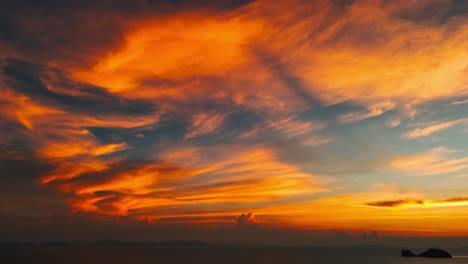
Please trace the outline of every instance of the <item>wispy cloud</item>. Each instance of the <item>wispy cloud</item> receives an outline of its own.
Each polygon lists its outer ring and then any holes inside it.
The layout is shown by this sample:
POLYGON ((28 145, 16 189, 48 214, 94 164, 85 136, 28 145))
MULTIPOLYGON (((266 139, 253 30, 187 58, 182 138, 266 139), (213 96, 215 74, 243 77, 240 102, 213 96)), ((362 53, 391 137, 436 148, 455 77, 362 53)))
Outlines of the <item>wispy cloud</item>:
POLYGON ((370 105, 368 111, 364 112, 358 112, 345 114, 339 117, 339 121, 345 123, 360 121, 369 118, 378 116, 383 114, 386 112, 395 108, 396 104, 392 102, 384 102, 378 104, 370 105))
POLYGON ((451 120, 453 121, 442 122, 434 124, 421 128, 417 128, 402 135, 402 138, 407 138, 412 139, 414 138, 425 137, 437 132, 448 129, 449 128, 458 125, 463 124, 467 124, 468 122, 468 118, 460 118, 462 119, 451 120))
POLYGON ((440 200, 423 200, 425 199, 417 200, 408 199, 402 200, 392 200, 372 202, 366 203, 366 205, 373 207, 401 208, 402 207, 417 207, 421 206, 426 207, 437 207, 460 206, 468 206, 468 197, 454 197, 440 200))
POLYGON ((400 170, 405 171, 411 175, 427 175, 440 174, 458 171, 463 169, 468 168, 468 156, 464 155, 458 155, 458 157, 450 157, 449 154, 457 153, 457 151, 451 150, 444 147, 438 147, 427 152, 414 155, 405 156, 397 158, 391 161, 392 166, 400 170))
POLYGON ((389 120, 391 121, 387 122, 387 126, 391 127, 392 128, 399 126, 401 122, 401 119, 397 118, 398 119, 389 120))
POLYGON ((468 104, 468 99, 464 99, 466 100, 455 101, 449 104, 454 105, 459 105, 468 104))
MULTIPOLYGON (((287 7, 277 4, 263 7, 270 13, 276 11, 286 15, 269 18, 277 23, 285 25, 277 31, 281 37, 272 48, 282 55, 284 59, 294 66, 308 87, 314 87, 314 93, 327 102, 336 103, 348 100, 355 100, 369 106, 380 100, 409 103, 462 94, 466 94, 466 52, 464 44, 468 31, 465 27, 457 27, 465 20, 453 21, 443 26, 431 27, 422 26, 401 16, 400 2, 390 3, 370 2, 356 2, 342 9, 325 4, 302 6, 308 10, 322 10, 313 17, 303 17, 295 11, 294 4, 287 7), (446 38, 446 32, 452 32, 452 24, 458 31, 446 38), (313 40, 308 39, 304 32, 313 32, 313 40)), ((405 7, 417 9, 425 4, 413 2, 405 7)))
MULTIPOLYGON (((326 192, 327 188, 319 186, 324 183, 320 177, 300 172, 296 167, 280 162, 270 149, 258 147, 242 148, 225 145, 221 147, 202 148, 196 147, 174 149, 159 157, 167 162, 152 161, 141 164, 127 164, 123 161, 105 162, 87 162, 65 163, 40 180, 42 184, 55 186, 64 193, 70 195, 69 202, 74 211, 89 212, 111 215, 133 216, 144 220, 143 215, 152 216, 141 212, 168 210, 173 212, 159 217, 169 217, 183 208, 202 213, 209 208, 221 204, 228 203, 234 206, 232 210, 260 202, 268 203, 283 198, 315 193, 326 192)), ((220 212, 226 212, 225 209, 219 208, 220 212)))
POLYGON ((365 205, 367 205, 375 207, 400 207, 406 205, 424 205, 424 201, 422 200, 415 200, 407 199, 405 200, 392 200, 384 201, 370 202, 365 205))
POLYGON ((280 133, 287 138, 292 139, 298 140, 302 144, 308 146, 314 146, 326 144, 331 142, 334 140, 329 136, 321 135, 318 131, 326 129, 326 124, 322 122, 307 120, 308 121, 296 119, 291 117, 281 119, 273 119, 267 123, 268 128, 272 129, 280 133))
POLYGON ((187 138, 191 138, 203 135, 209 135, 218 132, 222 125, 226 115, 219 113, 204 113, 204 112, 195 115, 192 117, 191 124, 185 137, 187 138))

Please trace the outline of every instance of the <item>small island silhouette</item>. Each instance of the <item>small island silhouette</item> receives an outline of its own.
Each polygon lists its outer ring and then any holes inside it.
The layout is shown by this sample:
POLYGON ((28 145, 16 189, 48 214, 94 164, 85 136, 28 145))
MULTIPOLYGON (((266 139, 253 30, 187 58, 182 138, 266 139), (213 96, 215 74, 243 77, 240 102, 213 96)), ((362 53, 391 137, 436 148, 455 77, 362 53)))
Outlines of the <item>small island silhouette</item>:
POLYGON ((452 255, 446 251, 439 249, 431 248, 422 253, 417 255, 415 254, 409 250, 402 250, 401 252, 401 256, 404 257, 416 257, 435 258, 452 258, 452 255))

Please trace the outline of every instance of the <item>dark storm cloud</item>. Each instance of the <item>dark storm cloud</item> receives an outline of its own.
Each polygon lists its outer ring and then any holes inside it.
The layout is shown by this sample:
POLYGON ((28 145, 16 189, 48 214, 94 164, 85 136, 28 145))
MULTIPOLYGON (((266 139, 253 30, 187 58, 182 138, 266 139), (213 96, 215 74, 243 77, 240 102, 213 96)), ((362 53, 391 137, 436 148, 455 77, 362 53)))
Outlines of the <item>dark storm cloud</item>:
POLYGON ((156 110, 156 106, 152 103, 139 99, 127 99, 118 97, 101 88, 74 81, 64 72, 56 68, 48 68, 45 66, 35 64, 31 64, 24 61, 9 59, 3 67, 7 85, 11 88, 40 102, 56 105, 63 110, 70 111, 77 113, 81 112, 95 114, 109 114, 128 115, 149 114, 156 110), (46 81, 50 87, 64 87, 61 93, 55 92, 47 87, 46 81))

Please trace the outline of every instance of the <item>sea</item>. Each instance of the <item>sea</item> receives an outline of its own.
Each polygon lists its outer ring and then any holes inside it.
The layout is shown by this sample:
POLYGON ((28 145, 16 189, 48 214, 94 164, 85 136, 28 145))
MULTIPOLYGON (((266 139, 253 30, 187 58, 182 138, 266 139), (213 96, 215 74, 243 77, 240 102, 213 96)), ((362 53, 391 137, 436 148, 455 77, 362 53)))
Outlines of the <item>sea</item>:
POLYGON ((439 264, 446 263, 454 264, 463 263, 468 263, 468 254, 450 252, 455 256, 451 259, 406 258, 400 257, 400 249, 384 248, 318 248, 296 247, 244 247, 222 246, 192 247, 163 247, 141 246, 80 246, 58 247, 50 246, 48 247, 0 247, 0 263, 9 264, 25 263, 38 264, 118 264, 218 264, 232 264, 332 264, 431 264, 435 263, 439 264))

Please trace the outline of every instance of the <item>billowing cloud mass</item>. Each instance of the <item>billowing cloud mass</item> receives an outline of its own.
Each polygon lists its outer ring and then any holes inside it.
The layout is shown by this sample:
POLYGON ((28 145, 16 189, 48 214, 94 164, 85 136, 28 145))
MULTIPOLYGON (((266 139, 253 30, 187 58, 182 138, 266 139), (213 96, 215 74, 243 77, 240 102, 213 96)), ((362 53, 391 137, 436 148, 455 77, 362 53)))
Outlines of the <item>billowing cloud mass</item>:
MULTIPOLYGON (((163 224, 213 226, 258 226, 253 214, 266 226, 306 229, 377 229, 402 232, 424 228, 428 232, 455 232, 451 228, 432 230, 429 221, 417 222, 424 210, 430 211, 441 226, 453 226, 465 216, 466 199, 445 197, 466 197, 463 178, 468 172, 466 131, 468 107, 468 3, 452 0, 408 1, 205 1, 137 1, 125 3, 121 1, 49 1, 43 2, 7 0, 0 4, 0 159, 0 184, 7 192, 0 194, 0 219, 32 219, 52 215, 104 219, 120 226, 135 222, 145 227, 163 224), (31 171, 21 168, 21 164, 30 164, 31 171), (378 210, 381 208, 400 208, 405 210, 378 210), (43 202, 33 205, 38 196, 43 202)), ((461 225, 459 232, 468 234, 468 228, 461 225)))
POLYGON ((241 215, 236 218, 236 227, 239 228, 254 228, 258 227, 258 224, 255 219, 253 214, 251 213, 246 213, 248 214, 242 213, 241 215))

